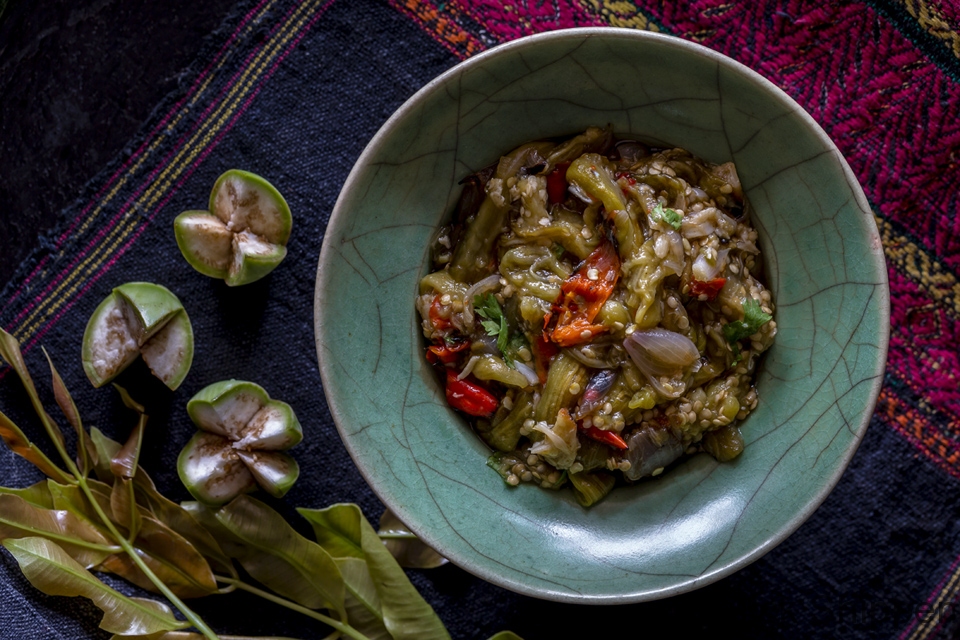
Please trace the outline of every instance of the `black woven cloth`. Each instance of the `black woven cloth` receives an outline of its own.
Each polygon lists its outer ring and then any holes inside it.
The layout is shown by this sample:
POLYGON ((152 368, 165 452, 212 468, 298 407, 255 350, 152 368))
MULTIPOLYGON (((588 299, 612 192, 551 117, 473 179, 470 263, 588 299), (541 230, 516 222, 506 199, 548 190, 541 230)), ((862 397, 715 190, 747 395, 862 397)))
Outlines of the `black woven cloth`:
MULTIPOLYGON (((479 27, 479 18, 506 15, 498 3, 388 2, 384 0, 249 0, 241 3, 209 41, 179 90, 160 104, 127 149, 90 183, 0 295, 0 324, 20 340, 43 396, 53 407, 41 345, 49 353, 74 396, 85 422, 122 441, 135 421, 112 388, 92 389, 80 366, 80 342, 88 317, 112 288, 129 281, 155 281, 175 291, 189 312, 197 339, 193 368, 180 390, 170 392, 138 364, 119 380, 145 405, 151 417, 140 462, 170 499, 189 500, 175 470, 176 455, 195 430, 183 406, 206 384, 229 377, 254 381, 295 408, 306 435, 294 452, 301 465, 302 477, 282 501, 271 502, 306 534, 292 507, 317 508, 340 502, 356 502, 373 523, 384 509, 352 463, 336 431, 321 387, 313 330, 314 280, 323 233, 341 185, 367 141, 400 104, 428 81, 476 49, 506 38, 479 27), (237 289, 197 274, 179 255, 171 223, 182 210, 205 208, 215 179, 230 167, 265 175, 286 196, 295 220, 287 258, 268 278, 237 289), (474 39, 461 38, 442 21, 457 18, 474 39), (474 6, 470 16, 457 6, 474 6)), ((829 498, 796 533, 761 559, 732 576, 687 594, 649 603, 604 607, 558 604, 510 593, 451 565, 408 574, 456 638, 484 639, 505 628, 527 638, 669 634, 680 638, 724 632, 747 638, 956 638, 956 588, 950 589, 960 548, 957 480, 923 458, 912 444, 876 416, 851 466, 829 498)), ((45 596, 32 588, 9 553, 0 553, 0 638, 109 638, 98 626, 100 611, 83 599, 45 596)), ((323 638, 323 626, 247 595, 233 594, 194 601, 195 608, 219 633, 323 638)), ((38 443, 46 441, 14 376, 0 369, 0 407, 38 443)), ((0 485, 22 487, 42 479, 38 471, 4 448, 0 452, 0 485)), ((521 2, 515 10, 533 20, 552 3, 521 2)), ((125 593, 139 593, 125 582, 104 578, 125 593)), ((555 6, 601 6, 617 3, 559 2, 555 6)), ((677 16, 656 3, 647 3, 669 19, 677 16)), ((700 3, 679 3, 694 17, 700 3)))

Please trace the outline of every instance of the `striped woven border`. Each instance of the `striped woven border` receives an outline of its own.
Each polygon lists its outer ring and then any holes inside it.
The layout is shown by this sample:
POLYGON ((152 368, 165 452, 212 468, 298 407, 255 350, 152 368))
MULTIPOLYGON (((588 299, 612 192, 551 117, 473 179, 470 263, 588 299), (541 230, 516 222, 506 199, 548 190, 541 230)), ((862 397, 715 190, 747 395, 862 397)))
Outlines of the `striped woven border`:
POLYGON ((162 116, 144 140, 55 239, 52 250, 40 260, 0 308, 0 315, 27 352, 54 325, 136 240, 156 214, 241 117, 265 83, 333 0, 258 0, 242 18, 206 68, 199 73, 187 93, 162 116), (273 24, 267 36, 251 47, 248 42, 261 27, 273 24), (240 59, 235 53, 242 49, 250 52, 240 59))
MULTIPOLYGON (((789 93, 823 125, 851 164, 874 207, 888 265, 892 298, 891 341, 885 382, 877 406, 877 416, 947 474, 960 479, 960 390, 958 386, 960 331, 960 200, 955 186, 960 183, 960 165, 954 153, 960 146, 960 65, 928 46, 928 35, 957 55, 959 9, 920 0, 867 0, 838 7, 788 0, 776 4, 725 0, 696 0, 681 6, 663 2, 656 10, 642 11, 634 3, 617 0, 572 0, 550 3, 502 3, 491 0, 460 0, 440 3, 429 0, 391 0, 461 59, 476 53, 478 44, 493 36, 499 42, 544 30, 586 25, 626 26, 668 32, 709 46, 753 68, 789 93), (892 19, 889 5, 878 11, 870 5, 893 3, 902 11, 898 19, 892 19), (905 26, 901 18, 904 10, 917 21, 905 26), (797 62, 797 51, 816 64, 797 62), (869 40, 849 36, 869 32, 869 40)), ((960 595, 960 558, 956 559, 902 635, 901 640, 922 640, 936 636, 960 595)))

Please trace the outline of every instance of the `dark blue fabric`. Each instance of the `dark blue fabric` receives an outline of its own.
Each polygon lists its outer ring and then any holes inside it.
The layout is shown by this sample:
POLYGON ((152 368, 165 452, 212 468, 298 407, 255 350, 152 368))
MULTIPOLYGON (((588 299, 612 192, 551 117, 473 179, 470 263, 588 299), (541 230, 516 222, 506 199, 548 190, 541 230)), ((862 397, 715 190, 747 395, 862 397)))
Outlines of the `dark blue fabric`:
MULTIPOLYGON (((306 436, 294 452, 302 467, 302 477, 278 507, 296 523, 293 505, 317 508, 340 502, 356 502, 375 523, 383 508, 355 468, 336 433, 320 384, 313 334, 314 277, 324 229, 340 188, 362 148, 391 113, 420 87, 458 60, 387 2, 341 0, 334 2, 257 95, 250 108, 160 210, 141 213, 154 216, 141 237, 41 339, 75 396, 84 420, 123 440, 134 420, 111 389, 92 390, 79 365, 80 340, 88 316, 113 287, 133 279, 161 282, 177 293, 189 311, 197 338, 194 366, 183 387, 171 394, 139 365, 120 379, 152 415, 140 463, 173 500, 189 499, 174 470, 178 450, 195 430, 184 409, 185 401, 208 383, 230 377, 253 380, 296 409, 306 436), (265 176, 279 188, 289 202, 295 221, 287 259, 273 274, 258 283, 235 289, 196 274, 181 258, 172 234, 172 219, 183 210, 205 207, 214 179, 227 168, 242 168, 265 176)), ((794 535, 754 564, 719 582, 682 596, 639 605, 599 607, 558 604, 516 595, 482 581, 453 566, 411 573, 411 578, 457 638, 484 638, 508 628, 526 638, 700 636, 731 633, 741 638, 886 638, 905 628, 930 595, 928 576, 946 574, 949 568, 931 549, 957 548, 960 530, 944 497, 958 495, 955 481, 945 490, 945 478, 882 424, 873 424, 851 466, 827 501, 794 535)), ((101 613, 85 600, 44 596, 28 585, 9 553, 0 553, 0 637, 29 639, 110 637, 96 627, 101 613)), ((222 633, 317 638, 325 632, 301 617, 245 594, 195 601, 196 610, 222 633)), ((39 443, 46 442, 16 384, 9 375, 0 385, 0 406, 39 443)), ((24 486, 40 479, 39 472, 4 449, 0 454, 0 485, 24 486)), ((46 399, 50 398, 43 354, 34 348, 26 358, 46 399)), ((210 55, 243 14, 242 6, 210 44, 210 55)), ((116 169, 121 158, 92 183, 85 195, 88 200, 116 169)), ((938 637, 957 637, 957 616, 951 617, 938 637)), ((32 266, 28 262, 3 293, 8 297, 32 266)), ((65 222, 76 216, 85 198, 63 213, 65 222)), ((252 47, 263 33, 252 33, 238 47, 252 47)), ((178 99, 174 96, 156 110, 155 121, 178 99)), ((106 579, 126 592, 138 592, 121 581, 106 579)), ((13 318, 0 317, 5 328, 13 318)))

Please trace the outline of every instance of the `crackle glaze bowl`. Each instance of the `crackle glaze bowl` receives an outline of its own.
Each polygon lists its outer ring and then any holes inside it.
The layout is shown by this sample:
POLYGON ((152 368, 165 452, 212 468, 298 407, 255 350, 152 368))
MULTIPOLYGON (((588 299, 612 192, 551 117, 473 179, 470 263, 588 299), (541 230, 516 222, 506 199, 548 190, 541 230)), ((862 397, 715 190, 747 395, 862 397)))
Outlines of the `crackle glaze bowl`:
POLYGON ((627 603, 672 596, 715 581, 758 559, 798 528, 835 486, 865 433, 880 387, 888 340, 889 297, 880 239, 868 203, 842 155, 813 119, 782 91, 749 69, 715 52, 677 38, 630 30, 598 28, 550 32, 504 44, 453 67, 410 98, 375 135, 349 174, 330 219, 319 260, 315 302, 316 340, 324 390, 343 441, 371 488, 417 535, 456 565, 502 587, 540 598, 577 603, 627 603), (659 477, 617 489, 590 510, 578 506, 570 491, 551 492, 529 485, 510 487, 485 463, 490 451, 446 402, 440 381, 426 362, 415 301, 419 279, 429 271, 429 244, 437 227, 448 219, 460 193, 458 181, 526 141, 574 134, 610 123, 617 134, 684 148, 714 163, 734 160, 759 232, 768 286, 775 293, 778 337, 760 365, 757 381, 760 404, 741 426, 746 449, 735 461, 721 464, 705 453, 691 457, 659 477))

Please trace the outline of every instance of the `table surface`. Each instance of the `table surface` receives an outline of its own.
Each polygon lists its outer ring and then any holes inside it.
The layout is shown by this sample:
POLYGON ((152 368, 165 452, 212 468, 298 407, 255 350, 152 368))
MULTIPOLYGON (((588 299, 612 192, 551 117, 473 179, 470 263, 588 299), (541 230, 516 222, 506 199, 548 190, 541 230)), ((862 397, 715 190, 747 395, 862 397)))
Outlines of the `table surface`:
POLYGON ((4 238, 4 251, 0 252, 0 283, 6 283, 22 260, 38 245, 40 236, 54 225, 59 212, 77 197, 81 190, 126 145, 163 97, 176 88, 181 74, 195 58, 205 38, 218 26, 234 3, 230 0, 171 0, 160 3, 144 0, 108 1, 98 0, 10 0, 0 18, 0 96, 0 147, 0 238, 4 238))

